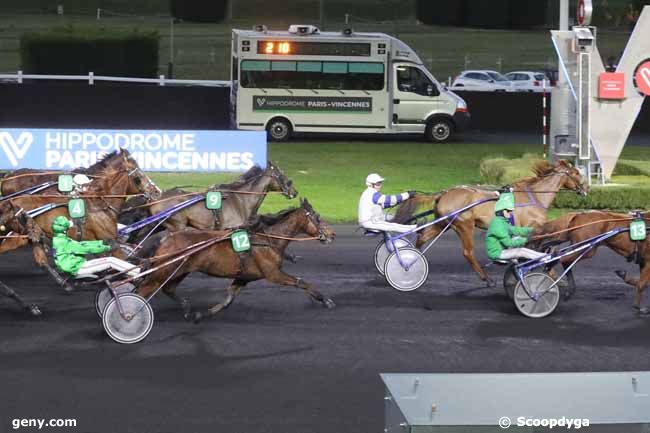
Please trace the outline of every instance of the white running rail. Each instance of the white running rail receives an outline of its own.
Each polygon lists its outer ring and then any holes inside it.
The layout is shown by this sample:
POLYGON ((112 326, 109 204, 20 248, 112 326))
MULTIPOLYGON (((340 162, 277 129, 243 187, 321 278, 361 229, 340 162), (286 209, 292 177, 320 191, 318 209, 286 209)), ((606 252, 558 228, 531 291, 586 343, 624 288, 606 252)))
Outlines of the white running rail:
POLYGON ((156 78, 142 78, 120 77, 94 75, 93 71, 86 75, 42 75, 24 74, 21 70, 14 74, 0 74, 0 81, 10 81, 22 84, 24 80, 57 80, 80 81, 87 81, 90 86, 99 81, 122 82, 157 84, 160 86, 171 85, 187 85, 217 87, 228 87, 231 85, 230 81, 208 80, 167 79, 163 74, 156 78))

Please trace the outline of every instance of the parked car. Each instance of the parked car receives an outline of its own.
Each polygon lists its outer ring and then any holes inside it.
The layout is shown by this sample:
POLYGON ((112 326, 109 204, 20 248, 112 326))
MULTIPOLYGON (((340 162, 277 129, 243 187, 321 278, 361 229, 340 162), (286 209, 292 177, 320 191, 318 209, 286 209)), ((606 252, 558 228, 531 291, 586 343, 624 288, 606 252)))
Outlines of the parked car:
POLYGON ((559 76, 559 72, 557 67, 553 68, 544 68, 540 70, 536 71, 537 72, 542 73, 547 77, 550 79, 550 83, 552 87, 556 86, 559 76))
POLYGON ((541 92, 545 89, 550 91, 551 82, 547 76, 543 72, 521 71, 516 71, 505 74, 505 77, 512 82, 513 89, 517 91, 541 92))
POLYGON ((499 92, 513 91, 512 83, 499 72, 488 70, 470 70, 464 71, 454 80, 451 89, 454 90, 490 91, 501 91, 499 92))

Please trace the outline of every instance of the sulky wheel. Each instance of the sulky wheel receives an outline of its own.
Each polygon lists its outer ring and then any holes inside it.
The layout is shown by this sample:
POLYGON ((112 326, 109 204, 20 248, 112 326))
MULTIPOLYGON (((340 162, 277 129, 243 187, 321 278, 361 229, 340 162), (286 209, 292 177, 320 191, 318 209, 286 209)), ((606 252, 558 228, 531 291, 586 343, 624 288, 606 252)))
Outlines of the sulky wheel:
MULTIPOLYGON (((375 250, 374 257, 375 266, 381 275, 384 275, 384 270, 386 261, 389 255, 393 252, 394 248, 383 240, 378 243, 378 244, 375 250)), ((412 243, 408 239, 404 238, 401 238, 394 241, 393 243, 397 248, 408 247, 412 247, 412 243)))
MULTIPOLYGON (((109 289, 106 287, 102 289, 97 291, 95 297, 95 305, 97 313, 100 318, 103 316, 103 312, 106 305, 113 297, 109 289)), ((116 287, 114 290, 119 294, 132 292, 134 290, 135 286, 129 283, 124 284, 116 287)))
POLYGON ((543 273, 531 273, 524 276, 524 280, 528 289, 528 292, 521 282, 516 285, 514 293, 514 301, 517 308, 523 315, 532 318, 542 318, 548 316, 555 310, 559 303, 560 299, 560 293, 557 285, 553 286, 555 281, 548 275, 543 273))
POLYGON ((385 276, 389 284, 398 291, 410 291, 415 290, 421 286, 426 280, 428 276, 428 262, 422 253, 414 247, 403 247, 392 253, 390 255, 386 261, 385 268, 385 276))
POLYGON ((131 344, 136 343, 144 339, 148 335, 152 328, 154 320, 154 315, 153 310, 148 302, 139 295, 131 293, 125 293, 118 296, 122 311, 125 317, 120 314, 116 297, 110 300, 107 304, 103 312, 103 325, 106 332, 114 341, 124 344, 131 344))
MULTIPOLYGON (((576 288, 575 281, 572 270, 569 270, 566 275, 562 278, 558 284, 558 287, 562 295, 562 300, 566 301, 571 298, 574 293, 576 288)), ((514 269, 515 264, 510 264, 506 269, 504 274, 503 283, 504 291, 510 299, 514 299, 514 294, 515 288, 518 283, 514 269)), ((558 270, 558 275, 562 274, 562 270, 558 270)))

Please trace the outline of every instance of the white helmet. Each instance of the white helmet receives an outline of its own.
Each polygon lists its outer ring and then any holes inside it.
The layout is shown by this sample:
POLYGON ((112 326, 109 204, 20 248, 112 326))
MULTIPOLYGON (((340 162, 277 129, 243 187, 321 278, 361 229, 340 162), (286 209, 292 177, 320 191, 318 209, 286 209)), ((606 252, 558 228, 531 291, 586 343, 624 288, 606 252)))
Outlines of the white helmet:
POLYGON ((82 174, 77 174, 73 177, 73 181, 75 185, 82 186, 92 182, 86 175, 82 174))
POLYGON ((371 186, 378 183, 383 182, 385 179, 378 174, 376 173, 370 173, 366 178, 366 184, 367 186, 371 186))

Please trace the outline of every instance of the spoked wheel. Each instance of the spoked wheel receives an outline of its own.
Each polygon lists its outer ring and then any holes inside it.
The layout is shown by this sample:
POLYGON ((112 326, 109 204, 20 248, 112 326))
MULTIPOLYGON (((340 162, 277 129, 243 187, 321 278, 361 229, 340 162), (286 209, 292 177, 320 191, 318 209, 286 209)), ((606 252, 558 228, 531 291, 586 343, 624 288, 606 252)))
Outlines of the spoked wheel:
MULTIPOLYGON (((576 288, 575 281, 572 270, 569 270, 566 275, 562 278, 558 284, 558 287, 562 295, 562 299, 566 301, 571 298, 574 293, 576 288)), ((504 274, 503 283, 504 291, 510 299, 514 299, 514 294, 515 288, 518 283, 514 269, 515 264, 510 264, 506 269, 504 274)), ((558 275, 561 275, 562 271, 559 271, 558 275)))
POLYGON ((398 291, 413 291, 420 287, 427 279, 429 270, 427 261, 423 254, 415 248, 411 247, 403 247, 390 254, 385 265, 385 276, 389 284, 398 291))
POLYGON ((560 293, 557 285, 551 288, 555 281, 549 275, 542 273, 531 273, 524 276, 524 280, 529 291, 528 293, 521 282, 516 285, 514 293, 514 301, 517 308, 523 315, 532 318, 542 318, 548 316, 555 310, 559 303, 560 299, 560 293))
MULTIPOLYGON (((383 240, 378 243, 378 244, 375 250, 374 259, 376 268, 382 276, 384 275, 384 271, 387 258, 394 250, 390 242, 388 244, 383 240)), ((409 247, 413 246, 409 240, 405 238, 400 238, 393 242, 396 248, 409 247)))
POLYGON ((143 340, 148 335, 152 328, 154 320, 154 315, 153 310, 148 302, 139 295, 131 293, 125 293, 118 296, 123 313, 125 317, 120 314, 116 297, 110 300, 107 304, 103 312, 103 325, 106 332, 114 341, 124 344, 132 344, 143 340))
MULTIPOLYGON (((105 308, 109 301, 113 298, 112 294, 109 289, 106 287, 97 291, 95 297, 95 304, 97 313, 100 318, 103 316, 103 312, 105 308)), ((115 288, 116 294, 128 293, 133 292, 135 286, 129 283, 127 283, 122 285, 115 288)))

